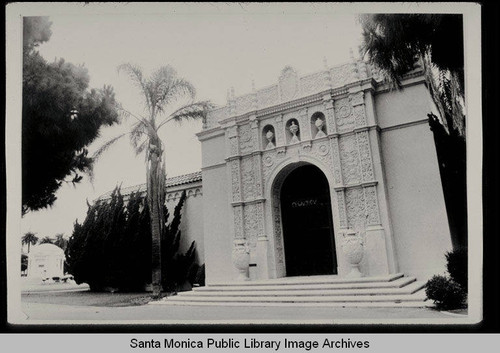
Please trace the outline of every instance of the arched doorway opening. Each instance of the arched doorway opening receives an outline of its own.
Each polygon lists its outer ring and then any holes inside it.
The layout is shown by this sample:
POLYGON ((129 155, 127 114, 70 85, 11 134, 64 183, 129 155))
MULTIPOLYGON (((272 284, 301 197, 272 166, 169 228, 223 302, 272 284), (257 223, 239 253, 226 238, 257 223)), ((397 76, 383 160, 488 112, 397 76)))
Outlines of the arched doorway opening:
POLYGON ((286 276, 301 276, 337 274, 337 265, 331 207, 331 201, 328 180, 321 170, 314 165, 308 164, 298 167, 289 173, 283 182, 280 193, 280 201, 282 220, 285 260, 286 276))

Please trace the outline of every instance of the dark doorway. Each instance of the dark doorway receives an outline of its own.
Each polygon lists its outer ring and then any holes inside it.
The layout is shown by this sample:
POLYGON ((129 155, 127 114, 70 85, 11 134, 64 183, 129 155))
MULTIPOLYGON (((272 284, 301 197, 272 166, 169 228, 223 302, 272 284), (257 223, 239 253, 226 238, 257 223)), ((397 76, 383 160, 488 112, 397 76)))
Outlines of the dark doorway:
POLYGON ((337 266, 331 209, 331 202, 328 181, 320 169, 312 165, 304 165, 293 170, 286 178, 282 186, 280 194, 282 215, 286 268, 287 276, 322 275, 337 274, 337 266))

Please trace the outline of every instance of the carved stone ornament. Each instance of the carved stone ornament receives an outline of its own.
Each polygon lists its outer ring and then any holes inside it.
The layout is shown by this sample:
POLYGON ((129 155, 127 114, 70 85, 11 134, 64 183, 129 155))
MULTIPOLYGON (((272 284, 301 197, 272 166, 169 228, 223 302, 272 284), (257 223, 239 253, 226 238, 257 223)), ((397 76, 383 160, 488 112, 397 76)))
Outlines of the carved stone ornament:
POLYGON ((323 119, 322 119, 318 117, 315 121, 314 123, 318 131, 316 134, 315 138, 318 138, 326 136, 324 132, 323 131, 324 123, 323 119))
POLYGON ((363 258, 364 252, 364 246, 362 234, 350 229, 343 233, 343 241, 342 248, 351 267, 351 272, 345 277, 352 278, 358 278, 363 277, 359 266, 363 258))
POLYGON ((297 136, 297 134, 299 130, 299 127, 296 123, 295 125, 295 121, 292 121, 290 127, 289 126, 289 130, 292 134, 292 137, 290 141, 291 144, 300 142, 297 136))
POLYGON ((318 149, 318 153, 320 156, 324 156, 328 154, 329 152, 328 143, 323 143, 319 145, 318 149))
POLYGON ((272 130, 268 130, 266 134, 266 139, 268 140, 268 144, 266 145, 266 149, 271 149, 275 147, 274 142, 273 144, 274 138, 274 132, 273 134, 272 130))
POLYGON ((361 171, 358 148, 357 143, 356 137, 351 135, 342 137, 339 141, 339 147, 340 159, 342 170, 342 174, 344 183, 349 184, 359 183, 361 180, 361 171))
POLYGON ((248 245, 245 240, 234 240, 234 246, 232 254, 232 260, 234 265, 238 271, 238 275, 237 280, 242 281, 246 281, 250 280, 249 275, 250 250, 248 245))
POLYGON ((240 138, 240 152, 243 153, 251 152, 253 150, 254 146, 254 142, 252 136, 252 132, 249 124, 244 125, 240 126, 239 130, 240 138))
POLYGON ((256 190, 255 189, 255 181, 256 183, 255 173, 256 171, 254 167, 253 158, 251 157, 247 157, 242 159, 241 164, 241 183, 243 191, 243 196, 244 200, 249 200, 254 198, 256 190))
POLYGON ((269 155, 268 155, 263 158, 263 162, 266 167, 269 167, 273 165, 274 164, 274 160, 273 156, 269 155))
POLYGON ((281 96, 281 101, 287 101, 293 99, 297 95, 298 91, 299 83, 299 79, 297 73, 292 67, 288 66, 282 70, 279 80, 279 84, 281 96))

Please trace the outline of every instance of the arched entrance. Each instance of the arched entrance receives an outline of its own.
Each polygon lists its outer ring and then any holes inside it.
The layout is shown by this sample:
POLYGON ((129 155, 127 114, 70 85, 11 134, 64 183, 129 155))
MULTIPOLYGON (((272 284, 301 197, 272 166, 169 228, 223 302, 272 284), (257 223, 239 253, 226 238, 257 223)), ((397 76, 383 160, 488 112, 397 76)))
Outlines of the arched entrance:
POLYGON ((330 195, 328 180, 320 169, 313 165, 307 164, 298 167, 289 173, 282 185, 280 193, 280 201, 284 242, 285 263, 287 276, 322 275, 337 274, 337 267, 330 195))

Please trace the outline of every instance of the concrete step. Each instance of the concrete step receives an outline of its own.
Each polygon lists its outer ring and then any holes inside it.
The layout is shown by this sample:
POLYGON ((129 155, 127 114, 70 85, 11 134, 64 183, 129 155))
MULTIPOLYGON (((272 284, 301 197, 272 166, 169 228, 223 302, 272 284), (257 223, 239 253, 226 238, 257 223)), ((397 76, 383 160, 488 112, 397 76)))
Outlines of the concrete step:
POLYGON ((417 307, 434 306, 425 298, 425 281, 418 281, 413 277, 404 277, 402 273, 388 276, 367 278, 348 279, 331 276, 324 276, 285 278, 266 281, 238 282, 213 284, 206 287, 196 288, 192 291, 179 293, 178 295, 169 297, 154 304, 182 305, 267 306, 292 306, 361 307, 417 307))
POLYGON ((229 286, 212 285, 204 287, 193 288, 193 292, 200 293, 226 291, 224 292, 255 291, 262 291, 283 290, 290 291, 317 290, 331 290, 354 289, 376 289, 399 288, 406 286, 411 283, 415 282, 417 278, 411 277, 402 277, 392 281, 384 282, 362 282, 340 283, 330 283, 320 284, 316 283, 310 284, 289 284, 257 285, 253 286, 249 285, 241 286, 243 285, 236 284, 229 286))
POLYGON ((344 289, 336 288, 317 288, 312 290, 308 287, 303 286, 299 289, 290 290, 287 288, 277 288, 270 290, 264 290, 262 289, 256 290, 252 287, 245 290, 222 290, 202 291, 200 290, 182 293, 182 296, 198 296, 203 297, 226 296, 252 297, 271 296, 280 296, 284 297, 291 296, 345 296, 350 295, 354 296, 365 295, 380 295, 403 294, 412 294, 419 290, 425 286, 425 282, 418 282, 413 279, 413 283, 400 287, 376 288, 348 288, 344 289))
POLYGON ((350 295, 346 296, 267 296, 251 297, 229 296, 208 297, 202 296, 173 296, 168 298, 168 301, 188 301, 193 302, 197 301, 206 302, 233 302, 237 303, 256 302, 281 302, 283 303, 310 302, 324 303, 333 302, 410 302, 422 301, 425 299, 419 295, 399 294, 401 295, 362 295, 354 296, 350 295))
POLYGON ((336 275, 320 276, 307 276, 289 277, 272 279, 236 282, 220 282, 210 283, 208 286, 212 287, 217 286, 227 286, 231 287, 236 285, 241 286, 264 286, 277 285, 318 284, 341 284, 383 282, 388 282, 393 281, 404 276, 403 272, 391 275, 372 277, 350 278, 340 278, 336 275))
POLYGON ((194 306, 231 306, 237 308, 242 306, 251 307, 288 307, 292 306, 299 307, 326 307, 324 308, 333 307, 371 307, 375 308, 379 307, 396 308, 398 307, 413 308, 434 307, 431 301, 415 301, 393 302, 246 302, 242 303, 232 302, 219 302, 201 301, 197 302, 193 301, 181 301, 183 300, 173 301, 162 301, 150 302, 151 305, 194 306))

